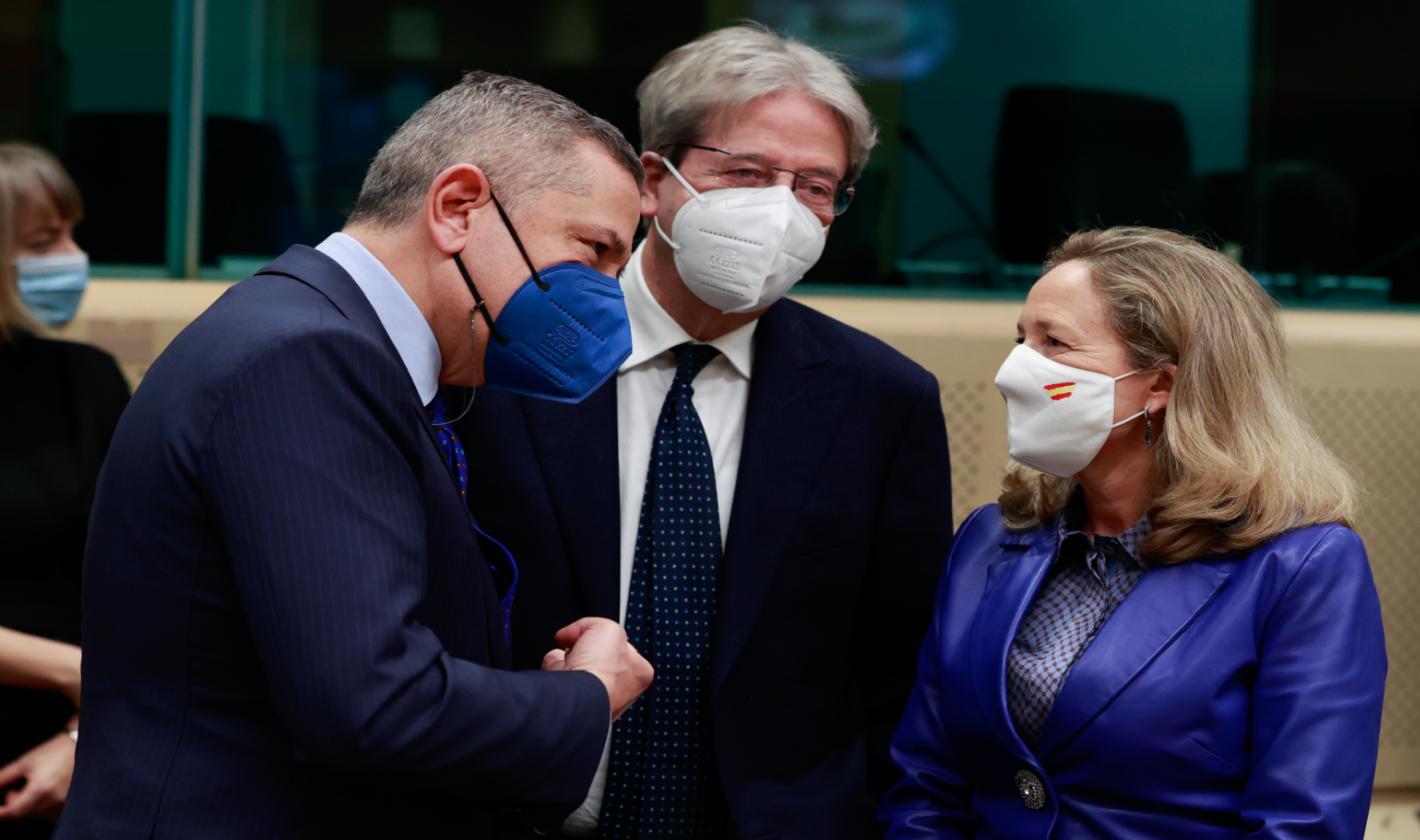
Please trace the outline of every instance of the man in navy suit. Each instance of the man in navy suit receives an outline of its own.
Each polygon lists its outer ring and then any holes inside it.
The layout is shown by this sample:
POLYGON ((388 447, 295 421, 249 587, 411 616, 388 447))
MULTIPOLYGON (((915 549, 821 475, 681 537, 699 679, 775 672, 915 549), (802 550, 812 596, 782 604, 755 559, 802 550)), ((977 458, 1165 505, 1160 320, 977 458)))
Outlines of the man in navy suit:
POLYGON ((619 722, 587 801, 563 825, 564 834, 627 837, 861 838, 875 835, 874 802, 893 778, 887 747, 910 690, 951 528, 948 451, 937 383, 929 373, 880 342, 782 296, 819 256, 827 227, 845 208, 876 137, 871 117, 844 70, 820 52, 757 27, 739 26, 709 34, 667 55, 638 89, 646 177, 640 207, 651 229, 622 276, 635 349, 614 378, 579 406, 556 405, 503 394, 480 394, 461 429, 488 444, 472 455, 472 509, 518 555, 529 594, 514 606, 514 662, 533 666, 566 620, 584 614, 624 619, 632 640, 657 669, 656 686, 619 722))
MULTIPOLYGON (((611 620, 589 618, 564 628, 544 672, 510 673, 503 609, 516 581, 515 566, 470 518, 459 488, 467 479, 460 444, 441 424, 439 384, 480 385, 491 366, 490 334, 516 346, 525 337, 504 319, 515 291, 550 278, 549 264, 583 278, 559 304, 575 314, 578 290, 627 263, 642 172, 634 152, 617 131, 556 94, 517 79, 474 73, 421 108, 375 158, 347 228, 314 248, 296 247, 226 294, 173 342, 152 367, 117 429, 94 504, 84 585, 85 655, 77 771, 59 831, 61 838, 485 837, 496 821, 554 825, 579 802, 592 778, 611 722, 650 682, 650 669, 611 620)), ((464 438, 471 452, 488 442, 464 438)))

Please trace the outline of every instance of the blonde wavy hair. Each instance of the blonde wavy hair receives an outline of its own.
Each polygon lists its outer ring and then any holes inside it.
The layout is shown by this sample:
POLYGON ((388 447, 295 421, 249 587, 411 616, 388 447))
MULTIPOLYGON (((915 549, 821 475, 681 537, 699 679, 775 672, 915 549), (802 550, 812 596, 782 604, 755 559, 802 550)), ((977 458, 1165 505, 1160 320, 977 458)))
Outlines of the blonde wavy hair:
POLYGON ((9 142, 0 144, 0 345, 12 341, 14 330, 21 329, 38 335, 45 330, 29 313, 19 296, 16 258, 20 216, 36 199, 45 198, 53 202, 62 218, 76 224, 83 216, 83 202, 77 187, 60 162, 45 149, 26 143, 9 142))
MULTIPOLYGON (((1114 329, 1127 347, 1133 367, 1144 369, 1167 363, 1178 365, 1168 406, 1156 423, 1149 516, 1154 529, 1140 549, 1152 562, 1175 563, 1253 547, 1287 530, 1306 525, 1333 522, 1351 525, 1357 491, 1347 469, 1317 438, 1304 417, 1276 307, 1254 278, 1228 257, 1186 236, 1147 227, 1121 227, 1074 233, 1047 258, 1046 271, 1069 261, 1082 262, 1111 310, 1114 329)), ((1008 528, 1033 528, 1053 518, 1066 504, 1075 482, 1012 464, 1004 480, 999 505, 1008 528)))

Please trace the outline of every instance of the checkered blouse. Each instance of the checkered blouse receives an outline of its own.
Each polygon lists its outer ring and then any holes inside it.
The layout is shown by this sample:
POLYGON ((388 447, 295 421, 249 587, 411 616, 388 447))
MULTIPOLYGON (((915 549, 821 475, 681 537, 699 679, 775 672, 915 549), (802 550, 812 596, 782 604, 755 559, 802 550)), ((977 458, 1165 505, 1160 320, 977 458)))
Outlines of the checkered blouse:
POLYGON ((1146 567, 1138 556, 1138 548, 1153 529, 1146 515, 1118 537, 1094 536, 1079 530, 1080 512, 1077 497, 1057 519, 1061 543, 1052 569, 1020 625, 1007 659, 1007 705, 1020 735, 1031 746, 1038 741, 1047 716, 1071 668, 1102 627, 1139 581, 1146 567))

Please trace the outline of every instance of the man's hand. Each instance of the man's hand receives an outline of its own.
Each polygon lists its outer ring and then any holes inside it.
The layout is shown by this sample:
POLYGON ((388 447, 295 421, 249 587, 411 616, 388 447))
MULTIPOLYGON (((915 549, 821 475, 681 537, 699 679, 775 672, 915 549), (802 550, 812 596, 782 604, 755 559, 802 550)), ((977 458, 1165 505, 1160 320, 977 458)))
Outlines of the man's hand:
POLYGON ((42 819, 52 821, 56 819, 65 801, 74 769, 76 743, 67 733, 60 733, 32 749, 0 771, 0 789, 9 788, 23 781, 23 788, 8 791, 0 808, 0 820, 23 819, 42 819))
POLYGON ((590 672, 602 680, 610 697, 613 719, 618 719, 651 684, 654 675, 652 666, 630 644, 622 627, 606 618, 584 618, 558 631, 555 640, 560 647, 551 651, 544 657, 543 670, 577 670, 590 672))

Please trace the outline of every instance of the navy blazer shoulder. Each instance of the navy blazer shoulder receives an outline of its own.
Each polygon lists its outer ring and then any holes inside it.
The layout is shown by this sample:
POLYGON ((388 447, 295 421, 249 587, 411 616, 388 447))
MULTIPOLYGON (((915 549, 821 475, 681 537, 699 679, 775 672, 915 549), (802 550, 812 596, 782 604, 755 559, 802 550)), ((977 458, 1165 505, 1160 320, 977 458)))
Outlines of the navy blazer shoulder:
POLYGON ((786 341, 804 340, 810 343, 814 350, 835 361, 861 367, 871 372, 874 386, 898 399, 913 400, 920 396, 924 388, 937 389, 936 377, 916 362, 878 338, 840 321, 796 300, 787 299, 778 303, 764 316, 760 327, 781 331, 787 335, 786 341))
POLYGON ((1017 627, 1054 560, 1058 538, 1053 528, 1007 529, 995 504, 976 510, 960 527, 919 665, 918 682, 892 748, 905 777, 889 795, 881 811, 890 837, 1133 836, 1195 838, 1250 836, 1359 837, 1366 821, 1377 753, 1386 661, 1379 603, 1362 542, 1352 530, 1332 523, 1290 530, 1253 549, 1149 570, 1072 667, 1049 714, 1039 743, 1028 747, 1017 734, 1006 707, 1005 660, 1017 627), (1041 781, 1045 806, 1032 810, 1018 789, 1023 773, 1041 781))
POLYGON ((608 721, 607 693, 593 675, 508 672, 495 586, 412 381, 364 295, 338 265, 313 249, 297 247, 225 295, 177 337, 151 368, 118 425, 99 483, 88 544, 84 585, 84 735, 59 837, 486 836, 493 818, 553 824, 579 801, 597 764, 608 721))

